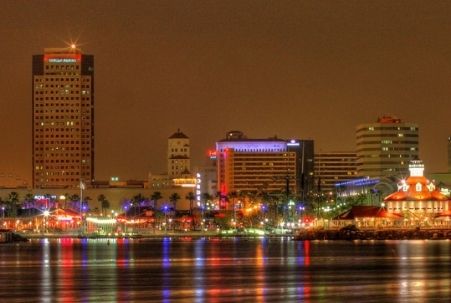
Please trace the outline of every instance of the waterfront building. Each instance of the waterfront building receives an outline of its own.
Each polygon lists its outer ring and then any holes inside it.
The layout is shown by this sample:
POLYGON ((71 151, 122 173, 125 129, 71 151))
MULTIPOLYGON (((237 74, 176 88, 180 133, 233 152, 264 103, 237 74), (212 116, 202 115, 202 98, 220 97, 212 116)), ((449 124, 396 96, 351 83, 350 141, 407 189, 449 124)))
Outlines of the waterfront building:
POLYGON ((269 192, 290 193, 300 195, 308 190, 309 186, 313 185, 313 168, 314 164, 313 153, 313 140, 285 140, 277 138, 261 139, 248 139, 241 131, 232 131, 226 134, 226 139, 218 141, 216 146, 218 189, 223 196, 231 192, 269 192))
POLYGON ((33 188, 74 188, 80 184, 80 180, 89 185, 94 178, 94 56, 84 54, 73 45, 69 48, 46 48, 43 54, 32 56, 32 184, 33 188))
POLYGON ((398 185, 398 191, 388 196, 384 199, 385 205, 389 212, 406 214, 418 219, 422 219, 426 217, 433 217, 451 211, 451 200, 437 189, 436 188, 434 183, 425 178, 423 174, 424 170, 423 162, 419 160, 412 160, 409 165, 410 175, 407 179, 400 181, 398 185))
POLYGON ((320 153, 315 153, 315 169, 314 167, 315 182, 320 190, 326 192, 330 192, 335 190, 335 184, 344 181, 356 178, 357 176, 357 156, 355 152, 322 152, 320 153))
POLYGON ((406 123, 395 117, 389 116, 379 117, 376 123, 367 123, 358 125, 356 129, 357 161, 357 171, 359 176, 380 177, 394 175, 408 175, 408 164, 410 160, 417 159, 419 154, 419 132, 417 124, 411 123, 406 123))
POLYGON ((168 138, 168 151, 167 153, 168 157, 167 164, 168 174, 169 178, 174 178, 189 174, 191 170, 190 165, 190 142, 189 137, 182 132, 178 129, 177 131, 168 138))

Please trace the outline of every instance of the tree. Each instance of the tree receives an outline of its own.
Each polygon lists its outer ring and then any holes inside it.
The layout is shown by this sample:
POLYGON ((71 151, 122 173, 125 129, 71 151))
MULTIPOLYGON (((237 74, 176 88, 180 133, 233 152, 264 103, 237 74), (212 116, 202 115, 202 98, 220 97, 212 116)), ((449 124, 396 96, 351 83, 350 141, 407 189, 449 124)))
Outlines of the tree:
POLYGON ((153 205, 155 209, 157 208, 158 204, 158 200, 162 199, 163 198, 160 192, 158 191, 152 193, 151 197, 150 197, 153 202, 153 205))
POLYGON ((8 202, 11 213, 11 216, 14 217, 17 215, 17 208, 19 200, 19 196, 17 192, 11 192, 8 196, 8 202))
POLYGON ((93 200, 88 196, 85 196, 84 198, 83 205, 86 205, 87 212, 88 211, 90 210, 89 204, 89 201, 93 200))
POLYGON ((131 203, 131 209, 133 209, 132 212, 134 216, 138 215, 138 211, 139 212, 141 208, 140 207, 141 202, 145 201, 147 199, 140 193, 138 193, 138 194, 132 197, 130 201, 131 203))
POLYGON ((173 203, 173 206, 175 212, 176 210, 176 205, 178 201, 179 199, 180 201, 180 197, 178 193, 174 193, 170 195, 169 200, 169 201, 173 203))
POLYGON ((107 200, 105 195, 101 194, 97 197, 97 201, 100 203, 101 211, 102 215, 105 215, 105 210, 110 208, 110 204, 108 200, 107 200))
POLYGON ((214 198, 210 194, 206 192, 201 195, 202 202, 203 200, 203 205, 202 209, 204 209, 208 201, 210 201, 214 198))
POLYGON ((27 205, 29 207, 35 207, 35 203, 33 202, 35 202, 34 195, 30 193, 27 193, 25 196, 24 201, 27 205))
POLYGON ((192 216, 193 204, 194 199, 195 201, 195 196, 193 192, 189 192, 186 196, 185 199, 189 200, 190 202, 190 213, 192 216))

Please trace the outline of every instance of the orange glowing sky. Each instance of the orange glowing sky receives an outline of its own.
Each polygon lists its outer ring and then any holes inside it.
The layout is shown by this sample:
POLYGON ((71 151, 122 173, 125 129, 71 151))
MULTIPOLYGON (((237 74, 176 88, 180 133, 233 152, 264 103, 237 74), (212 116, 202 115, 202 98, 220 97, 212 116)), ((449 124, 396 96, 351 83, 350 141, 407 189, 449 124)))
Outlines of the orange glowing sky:
POLYGON ((0 172, 12 172, 28 180, 31 176, 31 56, 42 52, 44 47, 62 47, 64 42, 78 41, 85 53, 95 54, 96 142, 96 177, 101 180, 113 175, 123 178, 144 179, 149 171, 157 173, 165 171, 166 139, 178 128, 191 137, 193 165, 201 164, 205 150, 230 129, 238 129, 253 137, 268 137, 276 134, 281 137, 314 138, 317 151, 350 150, 354 149, 354 129, 357 124, 374 121, 382 114, 391 113, 406 121, 419 123, 420 129, 420 153, 428 171, 446 171, 446 137, 451 134, 451 1, 262 1, 174 1, 0 1, 0 106, 0 172))

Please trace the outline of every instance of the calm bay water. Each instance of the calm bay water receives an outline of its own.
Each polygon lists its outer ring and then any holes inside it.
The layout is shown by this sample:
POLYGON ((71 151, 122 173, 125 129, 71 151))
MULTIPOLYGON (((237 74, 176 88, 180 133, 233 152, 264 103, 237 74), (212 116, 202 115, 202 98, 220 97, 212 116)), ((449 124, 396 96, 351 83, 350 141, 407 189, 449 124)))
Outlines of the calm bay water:
POLYGON ((165 238, 149 240, 87 240, 83 239, 35 240, 29 243, 0 245, 0 302, 238 302, 449 302, 451 297, 451 241, 360 241, 350 242, 312 241, 298 242, 285 239, 192 239, 188 238, 176 239, 165 238))

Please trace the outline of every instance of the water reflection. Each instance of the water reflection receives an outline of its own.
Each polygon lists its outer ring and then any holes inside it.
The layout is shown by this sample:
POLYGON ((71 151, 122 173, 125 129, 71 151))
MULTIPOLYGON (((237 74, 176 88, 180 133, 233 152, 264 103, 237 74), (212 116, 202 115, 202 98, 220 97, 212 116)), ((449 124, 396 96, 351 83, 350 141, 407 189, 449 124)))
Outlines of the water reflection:
POLYGON ((260 302, 291 301, 314 302, 335 302, 338 297, 341 301, 376 302, 380 301, 425 302, 449 298, 451 286, 451 250, 449 241, 415 241, 297 242, 286 239, 190 239, 165 238, 160 240, 97 240, 77 239, 37 240, 27 243, 0 246, 0 302, 23 302, 34 298, 42 302, 131 302, 149 302, 223 302, 227 301, 260 302))

